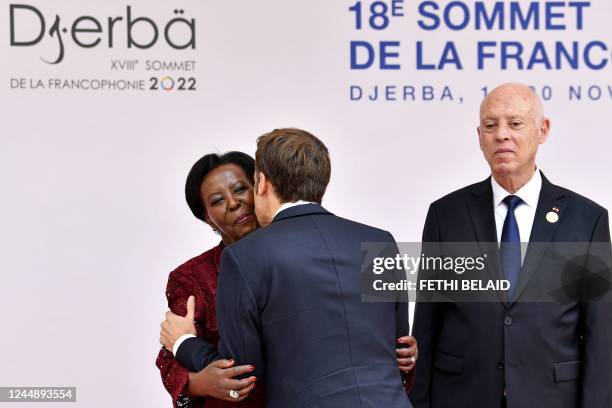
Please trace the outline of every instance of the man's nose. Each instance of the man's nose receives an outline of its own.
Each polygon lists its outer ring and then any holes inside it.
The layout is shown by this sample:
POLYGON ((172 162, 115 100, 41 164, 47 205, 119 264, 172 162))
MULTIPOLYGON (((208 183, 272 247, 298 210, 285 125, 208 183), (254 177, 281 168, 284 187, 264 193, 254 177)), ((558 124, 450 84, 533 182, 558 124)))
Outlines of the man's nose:
POLYGON ((510 139, 510 134, 509 129, 508 127, 504 125, 500 125, 495 133, 495 136, 497 140, 501 141, 505 140, 510 139))

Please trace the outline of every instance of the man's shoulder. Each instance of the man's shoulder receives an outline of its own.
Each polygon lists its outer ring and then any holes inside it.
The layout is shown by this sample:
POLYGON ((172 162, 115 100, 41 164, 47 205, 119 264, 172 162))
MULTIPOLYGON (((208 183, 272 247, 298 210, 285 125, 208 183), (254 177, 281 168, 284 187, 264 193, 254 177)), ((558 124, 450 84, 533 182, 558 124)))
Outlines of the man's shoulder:
POLYGON ((432 206, 436 207, 440 207, 455 206, 460 202, 464 202, 472 198, 476 195, 481 194, 488 188, 490 188, 490 178, 485 179, 487 180, 477 182, 461 188, 449 193, 433 202, 432 206))
POLYGON ((374 242, 386 242, 393 239, 391 233, 383 229, 338 216, 334 215, 328 219, 330 223, 338 234, 344 234, 349 237, 354 236, 355 238, 362 239, 366 238, 367 241, 374 242))
MULTIPOLYGON (((474 183, 454 191, 434 201, 431 205, 437 209, 443 211, 453 208, 456 208, 458 204, 472 200, 476 196, 483 194, 486 190, 491 188, 489 177, 486 180, 474 183)), ((600 213, 607 210, 605 208, 594 201, 569 189, 553 184, 544 177, 542 188, 547 189, 550 194, 564 198, 569 205, 578 206, 586 211, 600 213)))
POLYGON ((599 213, 606 211, 604 207, 592 200, 586 197, 571 190, 557 185, 551 184, 551 186, 554 190, 557 195, 562 197, 566 200, 569 205, 573 205, 579 207, 584 211, 599 213))
POLYGON ((269 233, 268 227, 261 227, 256 230, 250 233, 239 240, 229 245, 227 248, 234 252, 238 253, 242 251, 251 251, 257 246, 262 244, 262 242, 265 242, 266 237, 269 233))
POLYGON ((300 239, 304 238, 296 228, 299 228, 299 224, 309 219, 315 227, 333 232, 336 235, 344 236, 348 239, 354 238, 374 242, 386 242, 394 239, 388 231, 355 221, 328 213, 329 214, 315 214, 287 219, 275 222, 264 228, 260 228, 238 241, 229 246, 237 254, 245 252, 251 253, 254 251, 263 250, 271 245, 292 244, 294 233, 296 239, 300 239))
POLYGON ((265 256, 268 257, 270 247, 277 248, 285 242, 289 235, 296 231, 290 227, 295 222, 293 218, 282 220, 282 222, 275 222, 265 227, 261 227, 244 237, 228 246, 227 248, 240 258, 241 256, 248 255, 249 258, 265 256))

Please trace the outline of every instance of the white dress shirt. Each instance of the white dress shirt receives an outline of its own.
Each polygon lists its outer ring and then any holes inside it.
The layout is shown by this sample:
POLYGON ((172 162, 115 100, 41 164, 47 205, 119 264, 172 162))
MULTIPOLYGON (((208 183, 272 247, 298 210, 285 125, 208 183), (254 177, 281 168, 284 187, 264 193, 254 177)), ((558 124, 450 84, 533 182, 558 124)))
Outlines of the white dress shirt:
MULTIPOLYGON (((525 243, 529 242, 542 184, 542 178, 539 169, 536 169, 531 179, 514 194, 522 199, 523 202, 517 206, 514 212, 517 221, 521 242, 525 243)), ((504 223, 508 210, 506 205, 503 201, 505 197, 512 194, 508 192, 491 175, 491 182, 493 193, 493 205, 494 209, 498 243, 501 242, 501 237, 504 223)), ((526 246, 522 244, 521 261, 524 259, 526 246)))
POLYGON ((317 203, 301 200, 299 200, 295 202, 288 202, 284 203, 277 209, 272 218, 273 219, 282 211, 289 208, 300 205, 309 204, 315 204, 317 203))
MULTIPOLYGON (((300 200, 294 202, 290 202, 284 203, 277 209, 272 218, 273 219, 282 211, 289 208, 300 205, 309 204, 314 204, 316 203, 300 200)), ((173 346, 173 355, 177 355, 176 354, 182 342, 191 337, 197 337, 192 334, 184 334, 177 339, 173 346)))

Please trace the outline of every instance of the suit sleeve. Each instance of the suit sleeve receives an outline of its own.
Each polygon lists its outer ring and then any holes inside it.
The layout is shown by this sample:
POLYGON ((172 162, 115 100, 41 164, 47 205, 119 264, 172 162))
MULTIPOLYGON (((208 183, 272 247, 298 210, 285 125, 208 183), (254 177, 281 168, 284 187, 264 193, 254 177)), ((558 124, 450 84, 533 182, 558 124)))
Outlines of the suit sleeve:
MULTIPOLYGON (((399 292, 393 294, 393 300, 395 300, 396 316, 396 337, 406 336, 410 334, 409 314, 408 301, 409 301, 407 292, 399 292)), ((384 258, 395 258, 400 252, 397 244, 392 234, 387 232, 387 242, 382 254, 384 258)), ((398 283, 405 279, 406 279, 406 271, 402 268, 394 268, 392 277, 388 278, 387 280, 392 283, 398 283)))
POLYGON ((253 375, 262 379, 264 371, 264 359, 261 334, 261 325, 258 305, 255 296, 244 275, 243 270, 236 256, 231 247, 227 247, 223 251, 217 291, 217 317, 220 337, 218 348, 221 356, 228 359, 232 358, 236 361, 236 365, 254 365, 256 370, 243 377, 253 375))
MULTIPOLYGON (((396 336, 397 338, 409 335, 410 334, 409 311, 409 305, 408 301, 400 301, 396 303, 396 336)), ((401 372, 402 380, 406 392, 409 392, 414 382, 414 375, 415 371, 413 368, 410 372, 406 373, 401 372)))
MULTIPOLYGON (((397 299, 395 306, 396 310, 396 338, 406 336, 410 334, 409 311, 409 299, 407 294, 398 294, 396 294, 397 299)), ((403 383, 407 392, 409 392, 414 381, 414 369, 407 373, 401 373, 403 383)), ((389 254, 386 256, 395 257, 395 255, 400 253, 398 246, 392 234, 388 233, 388 242, 390 243, 389 254)), ((406 279, 406 271, 400 268, 396 272, 394 282, 399 282, 404 279, 406 279)))
MULTIPOLYGON (((432 302, 417 291, 414 319, 413 334, 418 343, 419 355, 414 372, 414 383, 410 392, 410 398, 415 408, 425 408, 430 406, 431 398, 431 381, 433 369, 433 358, 442 317, 442 309, 443 305, 432 302)), ((439 228, 435 206, 433 203, 429 208, 423 232, 423 252, 425 256, 434 256, 435 244, 440 241, 439 228)), ((427 278, 421 269, 418 275, 417 282, 427 278)))
POLYGON ((191 337, 182 342, 177 351, 175 358, 186 370, 193 372, 199 372, 212 362, 221 358, 218 353, 217 348, 203 339, 198 337, 191 337))
POLYGON ((583 304, 583 338, 584 342, 583 349, 584 364, 582 376, 581 408, 603 408, 612 406, 612 352, 610 346, 612 342, 612 295, 610 290, 612 258, 612 250, 610 244, 610 234, 608 213, 604 210, 600 216, 594 229, 591 246, 590 260, 598 264, 595 268, 603 284, 608 289, 600 298, 583 304), (605 266, 607 271, 600 272, 601 266, 605 266))

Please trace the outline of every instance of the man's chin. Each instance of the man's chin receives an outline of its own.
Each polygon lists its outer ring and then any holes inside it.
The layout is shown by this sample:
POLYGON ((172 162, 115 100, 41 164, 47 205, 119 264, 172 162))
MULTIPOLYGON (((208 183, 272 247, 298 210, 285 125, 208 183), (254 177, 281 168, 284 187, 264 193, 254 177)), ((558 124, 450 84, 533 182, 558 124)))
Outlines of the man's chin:
POLYGON ((509 176, 515 173, 517 168, 516 164, 512 162, 501 161, 494 163, 491 169, 493 174, 502 177, 509 176))

